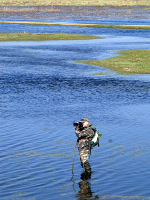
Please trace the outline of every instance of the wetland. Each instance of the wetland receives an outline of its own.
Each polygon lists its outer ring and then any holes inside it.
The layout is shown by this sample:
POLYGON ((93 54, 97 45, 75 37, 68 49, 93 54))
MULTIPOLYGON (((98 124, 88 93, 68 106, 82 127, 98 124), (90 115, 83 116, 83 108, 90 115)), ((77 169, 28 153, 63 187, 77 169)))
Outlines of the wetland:
MULTIPOLYGON (((56 199, 67 200, 72 199, 76 200, 87 199, 124 200, 135 199, 150 200, 149 190, 150 178, 150 138, 149 134, 150 126, 150 74, 140 74, 136 73, 128 75, 106 68, 101 64, 97 66, 92 64, 76 63, 80 60, 92 61, 99 60, 106 62, 110 59, 114 59, 121 55, 126 56, 130 49, 130 54, 139 51, 148 52, 150 48, 150 30, 121 29, 69 26, 54 26, 2 23, 0 27, 1 33, 58 33, 86 35, 100 38, 84 40, 57 40, 35 41, 0 41, 0 48, 0 107, 1 117, 0 148, 1 174, 0 199, 7 200, 15 199, 24 200, 41 200, 45 199, 52 200, 56 199), (83 117, 87 117, 93 125, 99 129, 103 135, 100 140, 100 146, 93 149, 90 158, 90 162, 92 169, 91 177, 84 179, 77 148, 74 157, 74 167, 72 172, 72 161, 76 138, 74 131, 73 123, 81 119, 83 117)), ((47 15, 44 10, 43 15, 38 13, 2 13, 0 21, 38 21, 60 23, 97 24, 120 24, 149 25, 150 19, 148 12, 127 8, 120 8, 120 10, 113 8, 105 8, 103 14, 99 10, 99 14, 91 12, 91 18, 85 13, 79 16, 77 12, 66 12, 63 16, 52 14, 47 15)), ((140 61, 138 57, 132 56, 136 60, 140 61)), ((149 59, 146 53, 144 60, 149 59)), ((127 68, 131 63, 127 62, 127 68)))

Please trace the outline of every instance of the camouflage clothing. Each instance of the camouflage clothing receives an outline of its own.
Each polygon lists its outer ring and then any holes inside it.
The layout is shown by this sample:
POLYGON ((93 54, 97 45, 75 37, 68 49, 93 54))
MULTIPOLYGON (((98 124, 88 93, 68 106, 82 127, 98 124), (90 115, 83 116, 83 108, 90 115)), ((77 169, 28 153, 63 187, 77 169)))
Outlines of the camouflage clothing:
POLYGON ((94 132, 92 128, 93 128, 91 124, 89 122, 89 127, 84 128, 80 129, 78 126, 76 127, 75 132, 78 138, 78 143, 77 143, 79 151, 81 162, 83 165, 87 160, 88 162, 88 157, 90 150, 91 146, 90 148, 90 141, 94 135, 94 132))

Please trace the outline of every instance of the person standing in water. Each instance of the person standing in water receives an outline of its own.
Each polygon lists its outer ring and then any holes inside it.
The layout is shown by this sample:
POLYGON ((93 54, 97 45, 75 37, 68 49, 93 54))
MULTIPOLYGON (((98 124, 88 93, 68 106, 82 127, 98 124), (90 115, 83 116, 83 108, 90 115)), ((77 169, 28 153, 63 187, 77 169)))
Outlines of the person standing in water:
POLYGON ((81 164, 81 165, 86 173, 91 173, 91 167, 88 160, 89 154, 91 150, 91 147, 90 142, 92 139, 94 135, 94 128, 87 118, 82 118, 79 122, 75 123, 74 122, 74 126, 76 126, 75 131, 77 138, 78 136, 77 143, 77 144, 80 156, 81 164))

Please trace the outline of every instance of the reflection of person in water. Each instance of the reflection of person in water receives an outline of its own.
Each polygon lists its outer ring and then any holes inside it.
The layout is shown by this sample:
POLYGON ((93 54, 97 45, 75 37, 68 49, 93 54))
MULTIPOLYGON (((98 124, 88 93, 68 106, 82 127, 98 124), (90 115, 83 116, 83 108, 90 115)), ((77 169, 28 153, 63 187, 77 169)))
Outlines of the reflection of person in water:
POLYGON ((78 200, 83 200, 90 199, 97 200, 100 198, 96 195, 97 196, 94 196, 92 191, 91 190, 91 185, 87 180, 91 178, 91 175, 88 173, 85 172, 81 174, 81 179, 83 180, 78 183, 79 185, 80 190, 77 196, 78 198, 78 200))
POLYGON ((91 198, 92 197, 91 186, 90 188, 90 183, 85 181, 80 181, 79 184, 80 190, 78 194, 79 200, 88 199, 86 198, 91 198))

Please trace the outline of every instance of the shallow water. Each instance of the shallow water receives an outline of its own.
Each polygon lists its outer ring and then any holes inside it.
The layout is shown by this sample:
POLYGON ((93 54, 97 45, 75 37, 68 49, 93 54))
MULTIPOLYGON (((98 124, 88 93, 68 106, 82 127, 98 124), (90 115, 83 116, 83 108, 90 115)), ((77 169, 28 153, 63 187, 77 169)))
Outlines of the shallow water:
POLYGON ((105 59, 124 49, 150 49, 150 44, 149 31, 131 30, 96 29, 92 28, 62 27, 10 25, 2 24, 0 28, 4 32, 28 32, 61 32, 87 34, 104 36, 107 38, 102 39, 83 41, 54 41, 32 42, 0 42, 0 95, 1 128, 0 135, 0 160, 1 164, 0 199, 4 200, 19 199, 33 200, 60 199, 103 199, 110 200, 141 199, 145 200, 150 199, 149 184, 150 186, 150 137, 149 133, 150 127, 150 75, 135 75, 125 76, 101 67, 79 64, 73 61, 84 59, 105 59), (92 151, 90 158, 90 162, 92 169, 92 177, 85 181, 81 179, 82 170, 77 148, 75 152, 73 174, 72 178, 72 162, 73 152, 76 140, 72 123, 81 119, 83 117, 87 117, 95 127, 101 130, 103 135, 100 141, 100 147, 95 147, 92 151), (97 76, 93 74, 98 72, 104 75, 97 76))

